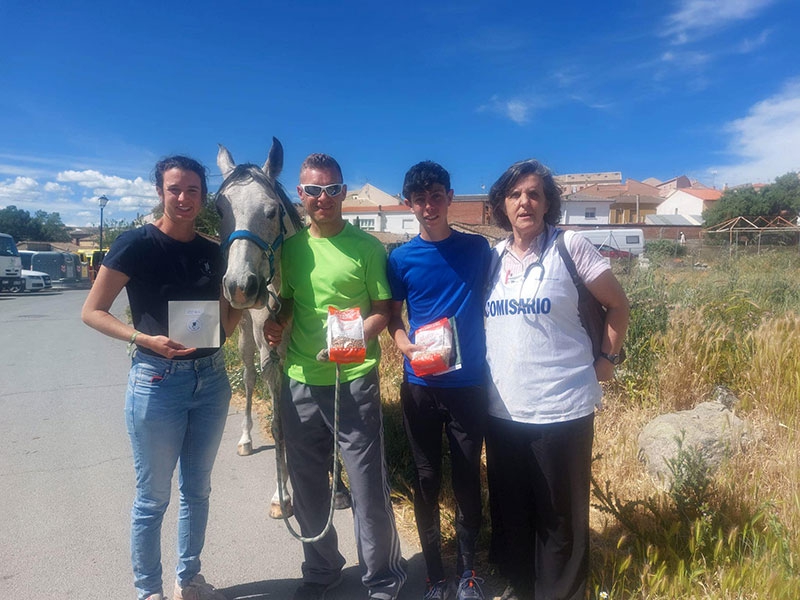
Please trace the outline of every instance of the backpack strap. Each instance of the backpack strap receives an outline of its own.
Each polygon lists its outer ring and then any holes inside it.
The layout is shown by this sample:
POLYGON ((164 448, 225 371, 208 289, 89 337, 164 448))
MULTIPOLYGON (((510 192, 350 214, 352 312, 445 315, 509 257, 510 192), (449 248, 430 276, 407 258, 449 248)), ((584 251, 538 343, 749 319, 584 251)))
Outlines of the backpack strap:
POLYGON ((573 260, 566 246, 565 239, 565 232, 562 230, 558 230, 556 241, 556 246, 570 274, 574 284, 580 293, 581 288, 585 288, 585 284, 578 274, 573 260))

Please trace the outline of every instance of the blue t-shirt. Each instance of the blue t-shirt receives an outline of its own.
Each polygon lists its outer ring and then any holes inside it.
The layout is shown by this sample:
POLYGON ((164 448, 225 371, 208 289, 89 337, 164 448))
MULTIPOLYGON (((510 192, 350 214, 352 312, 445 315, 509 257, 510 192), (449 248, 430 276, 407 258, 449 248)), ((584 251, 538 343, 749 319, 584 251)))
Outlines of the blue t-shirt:
POLYGON ((407 357, 403 362, 407 381, 417 384, 436 387, 460 387, 485 384, 487 375, 483 307, 484 295, 491 257, 490 245, 482 236, 453 231, 449 237, 441 241, 429 242, 418 236, 393 251, 388 259, 388 276, 394 301, 406 301, 409 324, 409 338, 414 342, 414 332, 420 327, 444 317, 454 317, 461 350, 462 368, 445 374, 422 378, 414 375, 407 357))
MULTIPOLYGON (((219 245, 198 235, 190 242, 182 242, 169 237, 151 223, 142 227, 125 232, 114 241, 102 264, 107 268, 124 273, 130 278, 126 286, 134 329, 149 335, 168 335, 168 301, 173 300, 220 300, 221 283, 225 268, 219 245)), ((214 354, 218 349, 204 348, 180 359, 194 359, 214 354)), ((160 356, 145 348, 139 347, 138 351, 151 355, 160 356)), ((225 336, 224 329, 220 326, 220 340, 224 344, 225 336)))

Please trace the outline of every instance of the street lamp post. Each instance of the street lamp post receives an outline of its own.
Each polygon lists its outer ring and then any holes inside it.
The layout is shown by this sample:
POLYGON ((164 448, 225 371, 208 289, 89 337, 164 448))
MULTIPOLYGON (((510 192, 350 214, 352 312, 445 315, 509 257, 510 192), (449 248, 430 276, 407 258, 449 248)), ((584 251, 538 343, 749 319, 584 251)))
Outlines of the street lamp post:
POLYGON ((99 238, 99 242, 100 250, 102 253, 103 247, 103 211, 109 200, 105 195, 101 195, 98 200, 100 208, 100 217, 99 238))

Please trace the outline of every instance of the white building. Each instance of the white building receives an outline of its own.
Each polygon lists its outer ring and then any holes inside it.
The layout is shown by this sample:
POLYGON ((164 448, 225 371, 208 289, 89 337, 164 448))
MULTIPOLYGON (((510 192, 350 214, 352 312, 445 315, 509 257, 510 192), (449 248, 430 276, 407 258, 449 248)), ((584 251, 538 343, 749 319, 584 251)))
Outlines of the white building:
POLYGON ((656 211, 656 215, 672 215, 693 216, 698 217, 708 208, 721 198, 722 194, 719 190, 710 189, 680 188, 670 191, 664 200, 659 204, 656 211))
POLYGON ((579 192, 566 197, 562 197, 561 204, 561 223, 565 225, 609 225, 610 206, 614 203, 614 199, 587 195, 579 192))
POLYGON ((415 235, 419 232, 419 224, 410 208, 404 205, 378 206, 363 206, 342 207, 342 213, 345 220, 365 231, 415 235))

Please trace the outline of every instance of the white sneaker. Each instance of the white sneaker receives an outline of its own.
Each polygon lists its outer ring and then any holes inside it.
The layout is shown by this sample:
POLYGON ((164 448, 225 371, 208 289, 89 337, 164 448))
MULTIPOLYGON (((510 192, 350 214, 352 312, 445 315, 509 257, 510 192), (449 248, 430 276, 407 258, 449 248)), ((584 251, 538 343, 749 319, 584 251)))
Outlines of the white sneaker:
POLYGON ((157 594, 152 594, 148 596, 145 600, 164 600, 163 595, 160 593, 155 593, 157 594))
POLYGON ((173 594, 175 600, 227 600, 225 596, 211 585, 207 583, 202 575, 198 574, 183 588, 176 582, 173 594))

